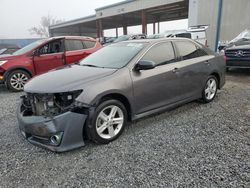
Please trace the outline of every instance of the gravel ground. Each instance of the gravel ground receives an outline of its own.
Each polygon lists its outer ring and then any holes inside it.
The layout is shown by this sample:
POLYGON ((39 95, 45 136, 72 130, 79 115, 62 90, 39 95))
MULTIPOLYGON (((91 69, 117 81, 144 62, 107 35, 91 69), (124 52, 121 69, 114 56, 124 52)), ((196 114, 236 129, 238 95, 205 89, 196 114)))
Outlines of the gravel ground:
POLYGON ((207 104, 202 104, 198 102, 193 102, 165 113, 135 122, 128 126, 120 138, 107 145, 97 145, 89 142, 85 147, 69 152, 58 154, 33 146, 23 139, 18 130, 15 112, 20 93, 9 93, 4 87, 0 87, 0 187, 128 187, 238 187, 250 187, 250 71, 233 71, 227 75, 227 84, 218 94, 214 102, 207 104))

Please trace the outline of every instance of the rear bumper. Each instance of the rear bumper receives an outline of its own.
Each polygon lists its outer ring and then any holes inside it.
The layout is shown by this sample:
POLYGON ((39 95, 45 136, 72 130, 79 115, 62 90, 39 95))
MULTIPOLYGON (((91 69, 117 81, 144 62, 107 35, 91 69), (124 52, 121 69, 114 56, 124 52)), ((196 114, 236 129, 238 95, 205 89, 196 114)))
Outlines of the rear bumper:
POLYGON ((67 151, 84 146, 83 135, 83 130, 84 124, 88 116, 84 114, 80 114, 72 112, 67 112, 63 114, 51 118, 39 116, 24 116, 24 114, 21 110, 21 106, 20 104, 17 113, 17 117, 19 125, 20 130, 23 136, 31 143, 38 146, 57 152, 62 152, 67 151), (57 136, 59 142, 53 142, 51 138, 54 136, 57 136))

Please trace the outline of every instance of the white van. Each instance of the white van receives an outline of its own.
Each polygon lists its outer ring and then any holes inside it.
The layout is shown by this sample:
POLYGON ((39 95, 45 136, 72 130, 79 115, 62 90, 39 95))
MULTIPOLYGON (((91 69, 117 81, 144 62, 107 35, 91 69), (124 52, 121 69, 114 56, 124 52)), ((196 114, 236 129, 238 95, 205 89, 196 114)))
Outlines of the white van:
POLYGON ((207 38, 206 31, 208 28, 208 26, 206 25, 198 25, 200 26, 195 26, 191 27, 186 31, 191 33, 191 37, 194 41, 195 40, 200 43, 206 46, 208 46, 207 42, 207 38))
POLYGON ((149 38, 153 39, 160 38, 177 37, 189 38, 194 40, 206 46, 208 46, 207 41, 206 31, 208 27, 207 25, 197 25, 199 26, 194 26, 190 27, 186 30, 173 30, 165 31, 164 33, 160 34, 152 35, 147 38, 149 38))

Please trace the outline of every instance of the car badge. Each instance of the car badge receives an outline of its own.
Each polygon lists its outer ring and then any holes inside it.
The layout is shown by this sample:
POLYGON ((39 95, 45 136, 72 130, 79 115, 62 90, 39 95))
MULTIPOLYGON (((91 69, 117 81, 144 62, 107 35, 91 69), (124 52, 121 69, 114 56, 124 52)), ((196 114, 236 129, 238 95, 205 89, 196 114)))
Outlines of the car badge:
POLYGON ((240 51, 235 52, 235 56, 240 57, 244 56, 244 52, 242 50, 238 50, 240 51))

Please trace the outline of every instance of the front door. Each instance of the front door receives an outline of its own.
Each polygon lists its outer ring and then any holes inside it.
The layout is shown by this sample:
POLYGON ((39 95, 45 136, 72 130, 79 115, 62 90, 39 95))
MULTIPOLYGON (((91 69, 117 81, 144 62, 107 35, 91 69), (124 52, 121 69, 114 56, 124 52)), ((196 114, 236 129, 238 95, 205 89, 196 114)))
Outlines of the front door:
POLYGON ((161 107, 179 100, 179 96, 177 94, 181 88, 178 82, 176 82, 178 75, 175 71, 175 55, 171 41, 158 44, 154 45, 144 56, 141 60, 146 60, 155 62, 157 66, 156 68, 148 70, 132 71, 131 75, 133 83, 134 97, 134 101, 136 114, 138 114, 161 107))
POLYGON ((55 40, 46 44, 37 50, 33 59, 34 64, 36 72, 36 74, 41 74, 46 72, 50 70, 64 65, 64 53, 62 40, 55 40))

